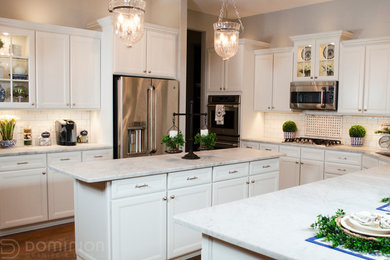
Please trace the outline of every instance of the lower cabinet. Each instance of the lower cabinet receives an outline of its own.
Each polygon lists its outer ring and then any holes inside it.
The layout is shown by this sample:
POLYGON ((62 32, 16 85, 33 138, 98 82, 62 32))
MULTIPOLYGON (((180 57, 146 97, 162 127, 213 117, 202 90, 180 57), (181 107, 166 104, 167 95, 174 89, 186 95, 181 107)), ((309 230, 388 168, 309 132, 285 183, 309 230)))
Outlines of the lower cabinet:
POLYGON ((233 201, 243 199, 248 197, 248 183, 249 185, 248 177, 243 177, 237 179, 221 181, 219 182, 213 183, 213 188, 212 205, 216 205, 233 201))
POLYGON ((293 187, 298 186, 300 182, 300 161, 298 158, 286 157, 282 157, 284 158, 280 158, 280 169, 279 184, 279 188, 280 190, 293 187))
POLYGON ((166 259, 166 222, 167 214, 166 192, 155 193, 114 200, 112 202, 112 259, 119 260, 126 260, 149 259, 158 260, 166 259))
POLYGON ((249 197, 256 196, 276 191, 278 190, 279 182, 279 172, 270 172, 272 173, 267 173, 256 175, 250 177, 249 193, 249 197))
POLYGON ((47 191, 46 168, 40 168, 36 169, 23 170, 0 173, 0 229, 23 225, 44 221, 48 220, 47 205, 47 191))
POLYGON ((301 185, 322 180, 324 179, 324 163, 323 161, 305 160, 301 160, 300 165, 301 165, 300 172, 300 185, 301 185))
MULTIPOLYGON (((168 218, 167 227, 168 233, 167 235, 168 239, 167 243, 168 251, 167 253, 168 259, 187 254, 201 249, 201 241, 202 237, 201 233, 192 230, 174 222, 174 216, 178 214, 205 208, 211 206, 211 184, 206 184, 197 186, 189 187, 168 191, 168 218)), ((127 259, 133 259, 132 257, 127 259)))

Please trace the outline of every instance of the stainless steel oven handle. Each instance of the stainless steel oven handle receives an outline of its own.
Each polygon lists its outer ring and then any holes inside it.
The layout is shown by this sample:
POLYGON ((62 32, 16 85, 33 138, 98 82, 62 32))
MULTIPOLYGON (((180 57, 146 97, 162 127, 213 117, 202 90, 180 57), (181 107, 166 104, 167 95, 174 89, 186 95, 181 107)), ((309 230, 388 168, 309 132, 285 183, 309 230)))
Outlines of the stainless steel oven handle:
POLYGON ((324 86, 321 90, 321 108, 325 108, 326 104, 325 106, 325 99, 326 89, 324 86))
POLYGON ((222 142, 218 142, 217 140, 216 144, 228 145, 236 147, 238 147, 238 144, 234 143, 222 142))
MULTIPOLYGON (((230 109, 230 107, 235 108, 239 108, 239 105, 224 105, 225 107, 229 107, 230 109)), ((216 104, 209 104, 206 106, 211 107, 216 107, 216 104)))

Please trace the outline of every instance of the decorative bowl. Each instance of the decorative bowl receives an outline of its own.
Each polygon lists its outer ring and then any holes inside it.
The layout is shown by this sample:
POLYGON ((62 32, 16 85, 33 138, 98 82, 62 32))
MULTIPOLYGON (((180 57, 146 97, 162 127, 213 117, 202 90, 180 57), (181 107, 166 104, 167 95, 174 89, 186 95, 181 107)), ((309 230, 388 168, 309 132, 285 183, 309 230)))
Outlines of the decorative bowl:
POLYGON ((4 140, 0 141, 0 147, 3 148, 9 148, 13 147, 16 143, 16 140, 4 140))

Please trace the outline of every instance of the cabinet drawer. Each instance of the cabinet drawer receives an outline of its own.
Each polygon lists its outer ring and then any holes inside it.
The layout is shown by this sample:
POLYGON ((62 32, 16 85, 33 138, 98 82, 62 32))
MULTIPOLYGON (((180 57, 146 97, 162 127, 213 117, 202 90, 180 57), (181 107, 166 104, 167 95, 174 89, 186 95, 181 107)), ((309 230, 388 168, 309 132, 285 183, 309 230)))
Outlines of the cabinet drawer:
POLYGON ((367 169, 377 167, 379 166, 379 160, 375 158, 373 158, 369 156, 363 155, 362 163, 362 167, 363 169, 367 169))
POLYGON ((360 166, 344 164, 332 163, 325 163, 325 172, 328 173, 341 175, 358 171, 360 170, 360 166))
POLYGON ((306 148, 301 148, 301 159, 307 159, 312 160, 323 161, 324 159, 324 155, 325 151, 320 149, 306 148))
POLYGON ((259 149, 262 150, 270 151, 274 152, 278 152, 279 150, 279 146, 275 144, 265 144, 263 143, 259 145, 259 149))
POLYGON ((80 162, 81 162, 81 152, 65 152, 63 153, 54 153, 48 154, 48 165, 56 164, 61 163, 80 162))
POLYGON ((168 189, 173 189, 196 185, 203 184, 211 183, 212 173, 212 168, 205 168, 203 169, 199 169, 195 170, 185 171, 170 173, 168 175, 168 189))
POLYGON ((19 170, 28 169, 41 168, 45 168, 46 166, 46 154, 38 154, 34 155, 30 155, 12 156, 0 157, 0 171, 6 171, 19 170))
POLYGON ((103 150, 97 150, 83 151, 82 154, 82 161, 84 162, 100 160, 104 160, 113 159, 113 153, 112 149, 105 149, 103 150))
POLYGON ((152 176, 140 177, 128 179, 113 181, 112 184, 112 199, 128 196, 132 196, 155 192, 166 191, 166 173, 161 175, 156 175, 152 176))
POLYGON ((269 160, 265 160, 252 162, 250 164, 250 175, 260 174, 263 173, 277 171, 279 170, 279 159, 273 159, 269 160))
POLYGON ((213 170, 213 180, 214 182, 224 180, 237 178, 241 177, 248 176, 249 168, 249 163, 239 163, 241 164, 237 164, 222 166, 214 167, 213 170))
POLYGON ((325 154, 325 158, 326 162, 344 163, 346 164, 357 165, 360 167, 362 159, 362 154, 354 153, 343 152, 333 151, 326 151, 325 154))
POLYGON ((289 146, 285 145, 281 145, 279 151, 280 149, 280 152, 285 154, 289 157, 300 158, 300 148, 298 147, 289 146))
POLYGON ((241 148, 245 148, 256 149, 258 150, 259 148, 259 144, 255 142, 241 141, 240 143, 241 148))

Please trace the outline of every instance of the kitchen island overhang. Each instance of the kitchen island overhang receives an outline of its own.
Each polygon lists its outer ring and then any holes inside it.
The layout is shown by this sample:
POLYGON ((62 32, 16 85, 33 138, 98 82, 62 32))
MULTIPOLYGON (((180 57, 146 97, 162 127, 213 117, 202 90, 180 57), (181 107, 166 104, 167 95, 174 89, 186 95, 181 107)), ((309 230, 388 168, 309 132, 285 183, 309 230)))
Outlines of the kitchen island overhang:
MULTIPOLYGON (((276 187, 278 183, 279 169, 279 157, 284 154, 265 151, 261 151, 243 148, 221 150, 205 151, 198 153, 201 159, 195 161, 181 160, 182 154, 132 158, 89 163, 80 163, 69 166, 60 165, 52 166, 55 170, 74 178, 76 250, 77 255, 82 259, 142 259, 150 257, 156 259, 169 259, 185 255, 198 254, 201 247, 201 234, 179 226, 174 223, 173 216, 179 213, 189 211, 191 207, 195 209, 212 206, 214 181, 246 179, 246 186, 254 185, 248 181, 254 176, 265 176, 265 187, 271 186, 276 187), (180 241, 184 238, 189 244, 183 245, 180 241), (87 247, 84 245, 100 245, 87 247)), ((253 196, 259 191, 252 188, 253 196)))
POLYGON ((333 215, 339 209, 343 209, 348 213, 363 211, 375 211, 381 204, 381 198, 389 196, 390 188, 390 164, 381 167, 369 169, 346 175, 255 197, 175 216, 176 223, 186 226, 203 234, 202 260, 215 260, 225 256, 225 260, 234 259, 267 259, 271 258, 278 259, 356 259, 355 256, 307 242, 315 233, 310 227, 319 214, 326 215, 333 215))

